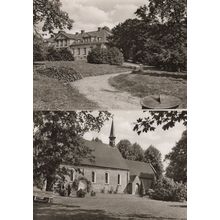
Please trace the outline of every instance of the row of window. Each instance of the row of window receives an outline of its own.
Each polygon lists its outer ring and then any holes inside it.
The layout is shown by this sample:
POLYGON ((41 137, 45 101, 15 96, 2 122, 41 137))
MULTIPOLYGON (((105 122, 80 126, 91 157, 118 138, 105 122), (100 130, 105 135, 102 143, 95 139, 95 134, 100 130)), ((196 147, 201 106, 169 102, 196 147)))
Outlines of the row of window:
MULTIPOLYGON (((87 55, 88 50, 89 48, 77 48, 77 55, 87 55), (82 53, 81 54, 81 52, 82 52, 82 53)), ((75 54, 75 49, 73 49, 73 53, 75 54)), ((91 48, 89 49, 93 49, 93 47, 89 47, 91 48)))
MULTIPOLYGON (((105 179, 105 184, 109 184, 110 180, 110 177, 108 172, 105 172, 105 177, 104 175, 105 179)), ((92 173, 92 183, 96 183, 96 174, 93 170, 92 173)), ((117 184, 120 185, 121 185, 121 176, 122 175, 118 174, 117 179, 117 184)))

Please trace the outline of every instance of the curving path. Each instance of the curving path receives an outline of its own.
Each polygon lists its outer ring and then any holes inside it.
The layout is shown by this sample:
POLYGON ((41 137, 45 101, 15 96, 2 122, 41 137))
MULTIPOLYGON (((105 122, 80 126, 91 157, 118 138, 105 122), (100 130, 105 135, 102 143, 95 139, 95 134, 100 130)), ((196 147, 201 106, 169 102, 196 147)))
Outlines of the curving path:
POLYGON ((119 91, 113 87, 108 82, 109 78, 116 76, 120 74, 126 74, 130 73, 130 71, 128 72, 120 73, 104 75, 94 76, 90 77, 86 77, 80 80, 75 81, 71 83, 71 86, 78 89, 81 94, 82 94, 88 99, 98 104, 100 109, 107 110, 111 109, 124 110, 136 110, 141 109, 140 100, 139 98, 135 97, 128 93, 119 91))

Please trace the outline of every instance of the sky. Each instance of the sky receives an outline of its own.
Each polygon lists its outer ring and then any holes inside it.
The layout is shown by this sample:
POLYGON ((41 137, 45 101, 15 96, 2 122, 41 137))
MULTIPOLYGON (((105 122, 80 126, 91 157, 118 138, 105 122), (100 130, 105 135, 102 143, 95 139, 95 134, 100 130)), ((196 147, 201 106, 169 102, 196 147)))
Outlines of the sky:
MULTIPOLYGON (((151 145, 155 147, 160 151, 162 155, 162 159, 164 159, 165 154, 169 153, 174 146, 177 141, 181 138, 182 132, 187 128, 178 122, 175 127, 168 129, 170 130, 165 131, 159 126, 155 131, 147 133, 142 133, 139 135, 133 131, 134 123, 140 117, 146 116, 147 113, 143 113, 142 111, 110 111, 114 116, 114 124, 115 128, 116 144, 123 139, 128 139, 132 144, 136 142, 145 150, 151 145)), ((84 136, 85 139, 90 140, 93 138, 97 137, 107 144, 109 143, 109 137, 111 125, 111 120, 106 121, 100 132, 87 132, 84 136)), ((165 166, 168 163, 164 163, 165 166)))
POLYGON ((135 16, 134 12, 136 11, 138 7, 143 5, 147 3, 147 0, 61 0, 62 4, 62 9, 69 14, 70 18, 74 20, 73 29, 68 32, 73 33, 81 31, 79 30, 91 31, 95 30, 99 27, 107 26, 110 28, 112 28, 119 23, 124 21, 129 18, 134 18, 135 16))

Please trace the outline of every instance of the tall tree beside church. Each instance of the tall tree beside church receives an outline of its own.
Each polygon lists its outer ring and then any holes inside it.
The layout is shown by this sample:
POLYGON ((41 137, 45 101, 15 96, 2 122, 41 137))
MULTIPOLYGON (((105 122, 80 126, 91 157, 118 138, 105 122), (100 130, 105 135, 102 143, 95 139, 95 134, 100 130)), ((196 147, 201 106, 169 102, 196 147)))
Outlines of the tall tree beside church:
POLYGON ((163 172, 163 167, 161 155, 160 151, 156 148, 154 146, 150 145, 145 151, 144 154, 144 158, 145 162, 147 162, 151 163, 155 170, 157 174, 157 177, 161 177, 163 172))
POLYGON ((54 29, 70 29, 72 28, 73 20, 69 17, 68 13, 62 10, 61 8, 62 4, 60 0, 34 0, 33 3, 33 19, 34 27, 40 23, 44 24, 43 25, 42 30, 45 31, 53 32, 54 29))
POLYGON ((130 141, 126 139, 123 139, 122 141, 121 139, 117 145, 117 149, 118 148, 121 154, 124 159, 130 159, 131 155, 130 153, 131 151, 131 147, 132 145, 130 141))
POLYGON ((47 184, 47 189, 50 189, 56 173, 59 168, 60 164, 64 163, 79 164, 82 158, 94 159, 91 154, 91 152, 88 147, 85 146, 83 140, 82 142, 82 137, 85 132, 94 130, 98 132, 103 125, 105 121, 109 119, 111 113, 105 112, 99 112, 98 115, 94 115, 89 112, 85 111, 77 112, 72 111, 70 112, 62 112, 38 111, 34 113, 34 127, 33 146, 34 150, 33 159, 33 174, 35 183, 41 180, 46 180, 47 184))
POLYGON ((187 181, 187 131, 184 131, 180 140, 176 143, 175 147, 173 147, 171 152, 165 156, 165 160, 166 160, 170 161, 168 166, 166 169, 166 176, 173 179, 178 182, 181 182, 186 183, 187 181))
POLYGON ((140 145, 136 143, 134 143, 131 147, 130 151, 130 155, 129 159, 131 159, 135 161, 143 161, 144 159, 144 152, 140 145))

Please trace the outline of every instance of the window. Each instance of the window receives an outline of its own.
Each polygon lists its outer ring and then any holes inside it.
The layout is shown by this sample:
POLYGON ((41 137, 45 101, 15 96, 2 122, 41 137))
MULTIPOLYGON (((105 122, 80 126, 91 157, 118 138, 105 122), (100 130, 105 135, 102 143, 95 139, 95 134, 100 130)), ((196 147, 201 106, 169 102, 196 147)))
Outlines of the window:
POLYGON ((105 175, 105 184, 109 184, 109 173, 106 172, 105 175))
POLYGON ((80 48, 78 48, 78 55, 80 55, 80 48))
POLYGON ((67 40, 64 40, 64 46, 67 46, 67 40))
POLYGON ((61 47, 63 47, 63 40, 61 40, 61 47))
POLYGON ((92 172, 92 183, 95 183, 96 181, 96 174, 93 170, 92 172))
POLYGON ((118 174, 118 185, 121 185, 121 176, 122 175, 118 174))
POLYGON ((86 55, 86 48, 84 48, 84 55, 86 55))

